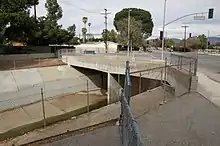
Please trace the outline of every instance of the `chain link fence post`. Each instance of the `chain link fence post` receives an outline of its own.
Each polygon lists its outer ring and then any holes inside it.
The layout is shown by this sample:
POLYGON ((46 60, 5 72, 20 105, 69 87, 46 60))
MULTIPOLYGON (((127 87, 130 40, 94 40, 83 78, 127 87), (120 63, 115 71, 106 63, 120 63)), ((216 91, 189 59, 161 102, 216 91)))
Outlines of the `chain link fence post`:
POLYGON ((90 105, 89 96, 89 84, 88 79, 86 84, 87 88, 87 112, 88 114, 90 110, 90 106, 89 108, 90 105))
POLYGON ((142 75, 140 71, 139 85, 139 95, 142 91, 142 75))
POLYGON ((167 70, 167 58, 165 58, 165 62, 164 71, 164 79, 163 83, 164 97, 163 102, 167 101, 166 100, 166 82, 167 78, 166 80, 167 70))
POLYGON ((17 61, 13 60, 13 65, 14 71, 16 68, 16 62, 17 61))
POLYGON ((192 59, 190 59, 189 68, 189 87, 188 92, 190 93, 191 92, 191 88, 192 78, 192 59))
POLYGON ((43 88, 41 88, 41 98, 42 106, 43 120, 43 125, 45 129, 46 126, 46 122, 45 109, 44 99, 43 88))

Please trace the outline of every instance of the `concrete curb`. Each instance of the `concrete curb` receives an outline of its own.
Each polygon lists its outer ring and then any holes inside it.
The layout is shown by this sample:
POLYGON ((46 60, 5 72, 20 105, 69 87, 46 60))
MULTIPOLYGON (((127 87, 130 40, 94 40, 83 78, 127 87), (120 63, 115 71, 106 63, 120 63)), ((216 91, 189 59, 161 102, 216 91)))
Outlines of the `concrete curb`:
MULTIPOLYGON (((39 128, 43 127, 43 120, 41 120, 36 122, 35 122, 24 125, 11 129, 6 132, 0 134, 0 141, 22 135, 25 133, 32 131, 39 128)), ((66 120, 72 117, 78 116, 82 114, 87 112, 87 106, 84 107, 70 112, 68 112, 64 114, 51 117, 46 118, 46 122, 48 126, 49 125, 53 124, 57 122, 66 120)), ((94 105, 90 105, 90 110, 94 110, 104 106, 107 104, 106 98, 105 100, 103 100, 93 104, 94 105)))
POLYGON ((218 83, 220 83, 220 81, 217 80, 207 75, 208 78, 218 83))

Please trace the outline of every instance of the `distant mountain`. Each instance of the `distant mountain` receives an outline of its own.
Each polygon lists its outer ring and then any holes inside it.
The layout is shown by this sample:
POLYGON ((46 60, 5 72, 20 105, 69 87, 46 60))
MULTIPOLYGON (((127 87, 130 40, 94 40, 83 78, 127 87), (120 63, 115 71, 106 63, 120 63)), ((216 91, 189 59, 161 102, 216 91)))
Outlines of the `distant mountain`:
POLYGON ((220 37, 209 37, 208 39, 211 45, 212 44, 220 43, 220 37))
POLYGON ((172 38, 170 39, 174 41, 174 43, 180 43, 181 40, 176 38, 172 38))

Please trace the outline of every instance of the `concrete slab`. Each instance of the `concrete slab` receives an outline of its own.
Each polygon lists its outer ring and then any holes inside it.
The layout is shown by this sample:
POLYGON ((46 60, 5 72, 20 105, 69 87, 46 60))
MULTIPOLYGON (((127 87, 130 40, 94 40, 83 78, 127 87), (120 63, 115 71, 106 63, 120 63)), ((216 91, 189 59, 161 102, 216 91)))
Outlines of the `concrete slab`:
POLYGON ((12 71, 12 75, 14 76, 16 83, 19 89, 19 90, 23 89, 27 87, 34 86, 36 86, 42 83, 42 79, 36 68, 31 68, 33 69, 28 69, 14 70, 12 71))
POLYGON ((121 146, 121 142, 120 137, 118 126, 108 126, 110 127, 100 128, 102 129, 97 129, 88 133, 78 135, 69 137, 62 140, 56 141, 49 144, 42 145, 45 146, 59 146, 63 145, 76 146, 121 146))
MULTIPOLYGON (((76 110, 84 107, 87 106, 87 95, 66 95, 66 96, 49 101, 47 102, 49 102, 56 107, 63 111, 68 112, 76 110)), ((105 97, 107 96, 90 95, 89 98, 89 103, 92 104, 97 103, 98 101, 102 101, 107 98, 105 97)))
POLYGON ((48 67, 43 68, 39 68, 37 69, 41 77, 44 82, 65 79, 72 79, 76 78, 80 76, 84 76, 84 75, 75 69, 71 67, 69 67, 66 65, 62 66, 48 67))
MULTIPOLYGON (((42 104, 41 102, 34 104, 23 107, 23 110, 30 116, 31 120, 30 122, 32 122, 39 121, 43 119, 43 115, 42 104)), ((50 117, 63 114, 64 112, 52 104, 46 101, 45 102, 45 113, 46 117, 50 117)))
POLYGON ((24 111, 22 108, 20 108, 10 111, 5 112, 0 114, 0 121, 1 125, 0 123, 0 133, 3 133, 9 130, 10 129, 12 129, 23 125, 25 121, 31 121, 31 119, 29 115, 25 112, 24 111))
POLYGON ((192 94, 187 94, 177 99, 162 106, 157 110, 151 111, 147 114, 146 114, 139 118, 137 120, 141 133, 146 145, 151 146, 177 145, 188 145, 199 146, 203 145, 218 146, 220 142, 220 137, 219 133, 220 129, 220 122, 219 124, 220 116, 220 109, 211 103, 202 96, 197 93, 190 93, 192 94))
POLYGON ((213 102, 215 104, 220 107, 220 83, 214 81, 208 77, 204 74, 202 73, 198 73, 199 81, 197 82, 199 82, 198 86, 197 91, 209 100, 213 102))
POLYGON ((1 80, 0 85, 0 90, 1 88, 0 93, 0 94, 6 92, 14 92, 18 90, 16 83, 12 75, 11 71, 0 71, 0 82, 1 80))

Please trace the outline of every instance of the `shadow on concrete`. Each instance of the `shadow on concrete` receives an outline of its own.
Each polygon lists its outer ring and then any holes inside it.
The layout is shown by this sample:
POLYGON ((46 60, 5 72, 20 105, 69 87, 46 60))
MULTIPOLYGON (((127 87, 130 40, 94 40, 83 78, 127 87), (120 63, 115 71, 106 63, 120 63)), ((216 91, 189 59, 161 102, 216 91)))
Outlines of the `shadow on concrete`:
POLYGON ((79 67, 71 66, 75 69, 89 78, 95 85, 101 89, 101 93, 104 95, 106 94, 107 90, 107 75, 108 77, 107 73, 91 69, 79 67), (100 77, 100 79, 99 80, 95 80, 93 77, 93 75, 99 75, 100 77))
MULTIPOLYGON (((159 80, 152 79, 146 78, 142 78, 133 76, 131 77, 132 87, 132 96, 134 96, 147 91, 150 90, 151 90, 157 87, 161 86, 161 81, 159 80)), ((120 75, 114 74, 111 76, 113 76, 115 80, 119 82, 120 86, 124 88, 125 76, 126 75, 120 75)))

